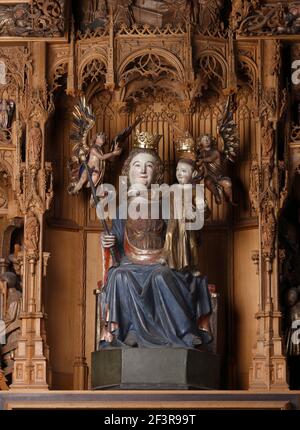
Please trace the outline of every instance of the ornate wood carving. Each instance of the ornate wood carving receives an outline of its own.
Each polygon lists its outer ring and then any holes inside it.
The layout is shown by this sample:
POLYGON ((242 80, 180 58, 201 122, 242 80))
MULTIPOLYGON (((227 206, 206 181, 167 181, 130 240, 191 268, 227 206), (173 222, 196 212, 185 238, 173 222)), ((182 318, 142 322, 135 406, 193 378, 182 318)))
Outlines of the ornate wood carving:
POLYGON ((299 1, 285 2, 274 2, 268 3, 264 1, 262 3, 256 0, 250 0, 242 1, 238 0, 233 3, 232 15, 231 19, 233 28, 236 29, 238 35, 258 36, 265 35, 269 35, 298 34, 300 31, 300 5, 299 1))
POLYGON ((258 214, 259 206, 259 201, 261 173, 260 170, 259 162, 256 155, 256 157, 254 157, 251 164, 250 173, 250 181, 249 194, 251 205, 255 213, 258 214))
POLYGON ((259 218, 260 232, 260 287, 258 311, 256 315, 258 323, 258 332, 256 346, 253 352, 252 364, 250 368, 250 387, 254 389, 266 388, 271 389, 287 389, 286 363, 282 348, 278 287, 278 278, 274 273, 275 263, 278 259, 278 216, 281 205, 282 194, 281 196, 282 185, 280 179, 280 167, 277 160, 277 154, 275 150, 277 143, 277 128, 285 109, 286 100, 279 101, 280 94, 285 94, 284 88, 281 93, 279 82, 279 72, 281 65, 280 44, 276 41, 265 41, 263 49, 268 50, 261 65, 265 65, 265 72, 262 76, 262 86, 259 95, 259 105, 256 113, 259 120, 259 136, 260 142, 258 156, 253 160, 251 172, 251 179, 250 196, 252 204, 259 218))
POLYGON ((47 54, 49 63, 49 68, 47 72, 47 80, 49 84, 51 89, 53 92, 63 85, 62 77, 67 74, 70 57, 70 47, 67 45, 53 45, 55 44, 49 46, 47 54))
POLYGON ((27 214, 25 226, 25 235, 24 240, 25 250, 27 253, 27 258, 29 259, 33 259, 31 258, 37 259, 38 257, 38 251, 39 237, 40 229, 38 220, 33 211, 30 210, 27 214))
MULTIPOLYGON (((66 175, 64 164, 68 154, 66 139, 69 133, 68 116, 74 101, 63 93, 74 96, 83 91, 92 104, 97 117, 97 130, 103 130, 110 136, 129 123, 138 112, 144 115, 141 128, 164 134, 159 150, 165 165, 165 180, 172 182, 175 156, 173 143, 176 138, 172 125, 189 130, 195 138, 204 132, 215 134, 225 94, 237 92, 238 109, 235 114, 240 127, 241 153, 236 169, 238 200, 244 203, 233 209, 234 218, 226 206, 217 207, 208 192, 207 198, 212 210, 211 223, 229 231, 228 216, 236 226, 256 226, 259 220, 260 238, 254 258, 259 272, 259 301, 257 345, 251 370, 251 386, 264 389, 275 386, 284 387, 285 365, 279 346, 281 339, 276 293, 277 243, 277 216, 287 188, 278 186, 286 172, 277 165, 278 123, 289 102, 286 90, 280 86, 284 43, 279 42, 281 36, 292 38, 299 30, 298 1, 283 5, 273 1, 233 0, 229 29, 226 23, 230 9, 222 0, 162 1, 109 2, 84 0, 78 3, 80 11, 75 17, 69 41, 58 41, 65 33, 64 15, 66 2, 59 0, 35 1, 0 7, 0 38, 19 41, 36 40, 25 45, 0 47, 0 214, 7 216, 12 213, 25 219, 25 250, 23 266, 25 291, 21 343, 15 364, 14 387, 46 387, 46 373, 47 353, 34 358, 30 345, 47 350, 45 330, 41 321, 43 309, 41 301, 42 278, 47 260, 43 247, 44 214, 53 199, 53 166, 45 161, 46 124, 55 106, 62 105, 58 117, 64 115, 61 131, 51 131, 49 140, 59 137, 54 156, 58 196, 54 215, 60 218, 60 228, 82 234, 82 261, 88 251, 87 232, 100 230, 94 211, 84 206, 83 200, 76 203, 62 192, 66 175), (11 127, 1 127, 1 113, 6 116, 5 103, 11 99, 15 104, 11 127), (18 206, 10 208, 15 196, 18 206), (33 325, 37 331, 32 334, 33 325)), ((75 387, 85 388, 86 377, 85 292, 88 288, 86 266, 83 266, 80 294, 80 339, 76 348, 75 371, 75 387)), ((291 128, 291 139, 296 142, 300 139, 300 126, 296 122, 291 128)))
POLYGON ((0 6, 0 36, 19 37, 33 36, 58 37, 63 36, 65 31, 65 0, 33 0, 31 4, 24 3, 13 5, 0 6))
POLYGON ((215 36, 223 30, 224 26, 222 21, 221 12, 225 2, 222 0, 206 0, 202 1, 194 0, 192 3, 192 21, 197 28, 200 33, 206 35, 211 36, 215 36))

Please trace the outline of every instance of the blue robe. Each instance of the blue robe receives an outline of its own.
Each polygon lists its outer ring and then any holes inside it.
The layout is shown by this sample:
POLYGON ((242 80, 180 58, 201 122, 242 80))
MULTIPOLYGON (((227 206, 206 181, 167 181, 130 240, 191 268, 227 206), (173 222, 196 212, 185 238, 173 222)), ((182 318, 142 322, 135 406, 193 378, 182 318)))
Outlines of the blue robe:
POLYGON ((200 317, 211 313, 211 306, 206 277, 194 277, 188 272, 180 272, 159 264, 142 265, 133 263, 124 255, 123 242, 125 226, 125 220, 113 220, 112 234, 116 235, 119 252, 121 256, 121 262, 119 266, 110 268, 102 297, 102 312, 109 308, 109 322, 118 323, 118 328, 115 333, 115 339, 111 344, 100 342, 100 348, 111 346, 125 346, 123 342, 130 331, 134 332, 139 347, 192 347, 195 336, 201 337, 203 345, 212 339, 209 335, 197 328, 197 322, 200 317))

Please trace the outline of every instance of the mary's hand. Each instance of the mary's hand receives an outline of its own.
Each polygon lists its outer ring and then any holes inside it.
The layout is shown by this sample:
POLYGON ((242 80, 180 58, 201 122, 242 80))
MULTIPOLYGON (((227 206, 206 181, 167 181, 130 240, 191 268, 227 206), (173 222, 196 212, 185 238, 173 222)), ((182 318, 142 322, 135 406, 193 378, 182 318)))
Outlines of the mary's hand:
POLYGON ((116 244, 116 237, 113 235, 108 235, 104 234, 101 236, 101 240, 103 248, 108 249, 114 247, 116 244))

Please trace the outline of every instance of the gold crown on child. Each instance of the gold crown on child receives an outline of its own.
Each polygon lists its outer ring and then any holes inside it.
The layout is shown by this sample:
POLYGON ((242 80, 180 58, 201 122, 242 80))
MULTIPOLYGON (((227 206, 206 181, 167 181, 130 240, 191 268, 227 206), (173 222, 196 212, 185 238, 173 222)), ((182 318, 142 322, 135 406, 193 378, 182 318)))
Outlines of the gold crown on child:
POLYGON ((146 131, 141 131, 137 128, 135 139, 133 144, 134 148, 143 149, 147 149, 152 150, 156 152, 158 151, 158 145, 162 135, 156 134, 152 134, 146 131))
POLYGON ((178 140, 175 145, 177 159, 183 158, 188 159, 194 160, 196 159, 195 148, 195 142, 193 138, 189 133, 190 132, 186 132, 184 136, 178 139, 178 140))

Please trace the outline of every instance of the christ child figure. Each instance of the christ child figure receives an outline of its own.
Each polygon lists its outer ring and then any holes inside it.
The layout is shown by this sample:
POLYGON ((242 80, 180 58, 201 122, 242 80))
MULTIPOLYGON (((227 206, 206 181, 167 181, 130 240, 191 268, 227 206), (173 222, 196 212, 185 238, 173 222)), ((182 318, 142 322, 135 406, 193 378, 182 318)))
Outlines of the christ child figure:
POLYGON ((196 188, 194 182, 198 175, 195 161, 190 158, 181 158, 178 162, 176 170, 176 176, 178 183, 178 191, 181 191, 183 198, 179 203, 185 202, 185 191, 192 186, 192 208, 193 212, 190 211, 191 207, 187 207, 186 203, 183 206, 183 212, 181 212, 181 217, 175 215, 177 200, 174 194, 171 194, 171 215, 168 223, 163 255, 160 263, 167 264, 171 269, 182 271, 190 271, 194 277, 201 276, 199 269, 199 257, 200 231, 196 229, 194 230, 187 228, 188 224, 194 221, 196 211, 202 211, 203 216, 208 215, 208 210, 206 202, 197 201, 196 188))

